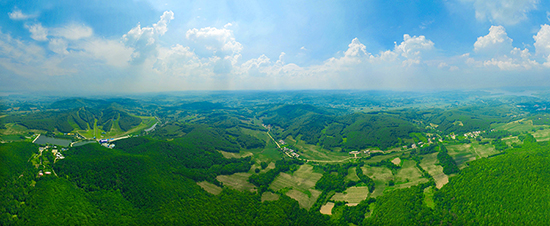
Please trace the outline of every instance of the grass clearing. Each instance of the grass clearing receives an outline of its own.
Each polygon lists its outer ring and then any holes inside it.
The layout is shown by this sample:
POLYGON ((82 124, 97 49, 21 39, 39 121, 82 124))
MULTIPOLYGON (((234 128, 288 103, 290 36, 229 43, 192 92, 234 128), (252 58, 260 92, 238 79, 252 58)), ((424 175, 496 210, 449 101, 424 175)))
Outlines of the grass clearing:
POLYGON ((313 204, 314 204, 321 193, 321 191, 319 191, 311 189, 308 190, 308 194, 305 193, 297 190, 292 189, 287 192, 286 191, 286 195, 298 201, 300 207, 304 208, 307 210, 309 210, 313 204))
POLYGON ((357 176, 356 171, 356 167, 350 167, 348 170, 348 174, 345 179, 351 181, 360 181, 360 178, 357 176))
POLYGON ((197 182, 197 186, 198 185, 204 189, 206 191, 212 194, 216 195, 220 194, 223 189, 211 183, 206 181, 201 181, 203 182, 197 182))
POLYGON ((262 202, 267 201, 274 201, 279 199, 279 195, 271 192, 264 192, 261 197, 261 200, 262 202))
POLYGON ((335 203, 331 202, 328 202, 320 208, 320 213, 327 215, 332 215, 332 210, 334 207, 335 203))
POLYGON ((347 189, 342 193, 336 193, 331 199, 331 200, 338 201, 344 201, 349 203, 356 204, 364 200, 369 196, 369 192, 368 187, 364 186, 360 187, 351 187, 347 189))
POLYGON ((437 156, 438 153, 431 153, 433 154, 424 155, 422 160, 420 164, 421 167, 425 170, 433 177, 436 184, 436 187, 439 189, 449 182, 449 178, 447 175, 443 173, 443 167, 439 165, 435 165, 439 163, 439 159, 438 161, 437 156))
POLYGON ((218 150, 224 157, 229 159, 232 158, 242 158, 250 156, 253 156, 253 153, 244 151, 238 152, 240 153, 229 152, 218 150))
POLYGON ((252 174, 248 173, 234 173, 236 174, 228 175, 220 175, 216 177, 217 180, 223 183, 224 186, 227 186, 233 189, 241 191, 247 191, 254 192, 256 191, 256 187, 252 184, 248 182, 248 177, 252 174))

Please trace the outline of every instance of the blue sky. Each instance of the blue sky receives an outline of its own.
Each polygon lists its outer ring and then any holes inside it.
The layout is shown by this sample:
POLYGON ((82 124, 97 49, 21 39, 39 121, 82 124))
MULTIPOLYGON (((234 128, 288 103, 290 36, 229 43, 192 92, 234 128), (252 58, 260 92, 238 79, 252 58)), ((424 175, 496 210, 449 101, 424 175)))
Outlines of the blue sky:
POLYGON ((123 1, 2 1, 0 5, 0 90, 7 91, 131 92, 145 92, 191 90, 246 90, 323 89, 431 90, 452 89, 495 88, 506 86, 550 86, 550 2, 535 0, 458 0, 436 1, 221 1, 123 1))

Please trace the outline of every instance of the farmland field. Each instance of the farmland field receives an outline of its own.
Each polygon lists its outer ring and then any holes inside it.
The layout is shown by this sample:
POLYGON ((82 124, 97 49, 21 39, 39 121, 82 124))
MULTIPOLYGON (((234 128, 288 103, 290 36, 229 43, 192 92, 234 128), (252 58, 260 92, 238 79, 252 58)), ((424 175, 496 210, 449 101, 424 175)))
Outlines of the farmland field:
POLYGON ((304 164, 297 170, 291 175, 286 173, 280 173, 277 177, 272 183, 270 187, 272 189, 275 191, 285 188, 290 187, 293 189, 306 193, 311 189, 315 188, 315 184, 322 176, 322 174, 313 171, 313 166, 308 164, 304 164))
POLYGON ((435 165, 439 163, 439 162, 437 158, 437 153, 431 153, 433 154, 424 155, 422 160, 420 164, 421 167, 425 170, 434 178, 436 185, 438 189, 442 187, 446 184, 448 183, 449 179, 447 175, 443 173, 443 167, 439 165, 435 165))
POLYGON ((360 187, 351 187, 345 190, 344 192, 340 193, 336 193, 331 199, 331 200, 338 201, 344 201, 352 204, 356 204, 366 199, 369 195, 368 187, 364 186, 360 187))

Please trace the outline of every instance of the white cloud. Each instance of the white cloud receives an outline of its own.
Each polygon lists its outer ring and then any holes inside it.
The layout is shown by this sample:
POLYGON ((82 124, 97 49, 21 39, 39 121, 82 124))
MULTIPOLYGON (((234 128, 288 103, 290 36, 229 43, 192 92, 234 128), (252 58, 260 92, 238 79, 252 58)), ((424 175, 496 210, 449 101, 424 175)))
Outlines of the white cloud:
POLYGON ((56 53, 61 54, 66 54, 70 53, 67 51, 68 44, 67 41, 66 41, 62 39, 51 39, 48 46, 50 50, 56 53))
POLYGON ((36 23, 30 25, 26 24, 25 27, 26 28, 31 32, 31 38, 38 41, 47 41, 48 39, 47 37, 48 33, 48 29, 43 27, 42 26, 40 23, 36 23))
POLYGON ((93 31, 91 28, 84 25, 72 24, 69 25, 61 28, 56 28, 52 30, 51 35, 65 38, 71 40, 77 40, 79 39, 91 37, 93 35, 93 31))
POLYGON ((531 11, 536 9, 539 2, 539 0, 462 0, 462 2, 472 3, 475 10, 475 15, 477 20, 482 21, 488 20, 494 23, 500 24, 513 25, 527 19, 527 14, 531 11))
POLYGON ((178 44, 169 48, 161 48, 159 51, 159 55, 156 62, 154 63, 153 68, 156 72, 185 77, 190 76, 194 74, 198 74, 205 73, 203 69, 203 64, 199 58, 191 51, 189 47, 183 46, 178 44))
POLYGON ((303 46, 299 49, 302 50, 307 51, 307 49, 303 46))
POLYGON ((220 52, 224 55, 239 54, 243 48, 242 44, 236 41, 234 36, 233 31, 225 28, 221 29, 210 27, 207 27, 199 29, 194 28, 187 31, 186 34, 186 38, 195 42, 202 46, 204 46, 209 50, 213 51, 215 54, 220 52))
POLYGON ((550 55, 550 26, 546 24, 542 25, 541 26, 541 27, 537 34, 533 36, 533 37, 535 41, 534 45, 536 50, 536 53, 546 57, 550 55))
POLYGON ((167 31, 167 25, 168 25, 170 21, 174 19, 174 13, 171 11, 165 11, 162 16, 161 16, 159 21, 155 24, 153 26, 157 34, 164 35, 167 31))
POLYGON ((512 50, 512 39, 508 37, 504 27, 500 26, 492 26, 489 30, 489 34, 485 36, 478 37, 477 41, 474 44, 474 51, 481 54, 491 56, 506 54, 512 50))
POLYGON ((132 63, 137 64, 141 64, 150 57, 155 57, 158 53, 158 48, 157 41, 158 37, 164 35, 167 30, 167 26, 170 20, 174 19, 172 11, 165 11, 158 22, 153 25, 153 27, 143 27, 139 24, 122 37, 123 42, 129 47, 133 48, 135 50, 132 56, 132 63))
POLYGON ((93 40, 83 41, 78 47, 84 50, 84 54, 90 55, 90 59, 97 59, 101 60, 104 64, 119 67, 123 67, 128 66, 128 62, 132 60, 131 56, 135 50, 126 46, 122 43, 116 40, 92 39, 93 40))
POLYGON ((358 38, 354 38, 350 44, 347 46, 349 47, 347 51, 343 54, 347 57, 363 57, 369 55, 366 50, 366 46, 359 42, 358 38))
POLYGON ((430 40, 426 39, 425 36, 415 36, 411 37, 410 35, 406 34, 404 36, 404 41, 399 44, 401 45, 396 45, 394 52, 406 58, 406 59, 403 63, 404 65, 419 64, 421 59, 421 53, 427 51, 434 49, 434 43, 430 40))
POLYGON ((10 19, 15 20, 23 20, 35 17, 35 15, 30 15, 22 13, 22 11, 20 9, 16 8, 14 8, 12 12, 8 13, 10 19))

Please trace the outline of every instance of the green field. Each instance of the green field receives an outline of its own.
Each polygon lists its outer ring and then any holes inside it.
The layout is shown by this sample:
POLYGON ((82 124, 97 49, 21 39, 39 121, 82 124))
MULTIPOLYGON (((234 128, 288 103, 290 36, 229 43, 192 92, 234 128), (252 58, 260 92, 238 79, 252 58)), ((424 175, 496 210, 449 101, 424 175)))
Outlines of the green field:
POLYGON ((333 151, 327 150, 315 145, 307 144, 302 140, 301 140, 299 135, 295 140, 291 135, 285 139, 285 142, 293 145, 300 150, 299 154, 300 154, 302 158, 310 160, 315 160, 335 162, 342 161, 350 158, 352 156, 347 153, 333 151))
POLYGON ((304 208, 308 210, 310 209, 313 204, 314 204, 321 193, 321 191, 313 190, 314 189, 309 189, 307 193, 302 192, 297 190, 289 190, 284 194, 298 201, 300 207, 304 208))
POLYGON ((532 129, 537 129, 542 127, 547 128, 548 128, 548 126, 538 125, 533 125, 533 121, 531 120, 522 119, 520 120, 515 121, 508 123, 501 123, 492 125, 491 127, 496 130, 504 130, 512 132, 528 132, 534 130, 532 129))
POLYGON ((357 176, 356 171, 356 167, 350 167, 348 170, 348 174, 345 179, 351 181, 360 181, 360 178, 357 176))
POLYGON ((382 195, 384 190, 387 186, 389 181, 394 179, 394 177, 392 173, 388 168, 384 167, 379 167, 363 166, 362 169, 364 174, 372 178, 375 182, 375 189, 373 193, 370 195, 373 197, 377 197, 382 195))

